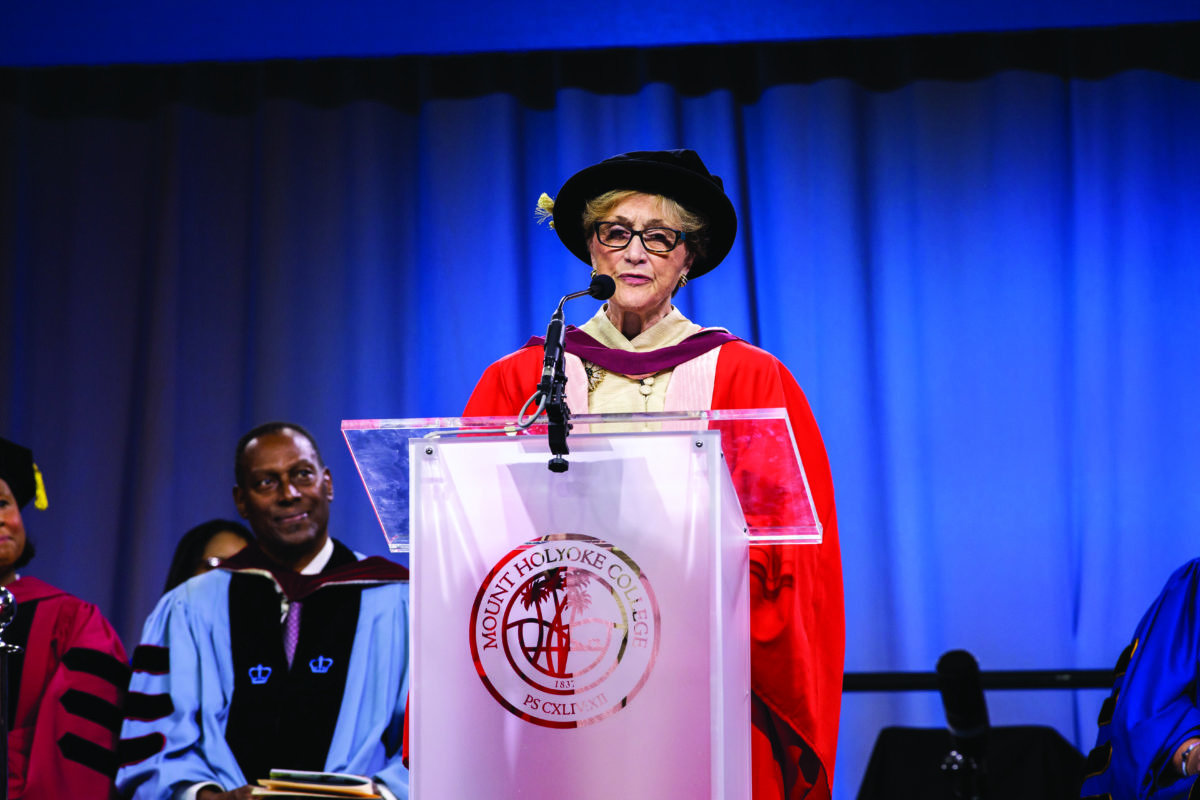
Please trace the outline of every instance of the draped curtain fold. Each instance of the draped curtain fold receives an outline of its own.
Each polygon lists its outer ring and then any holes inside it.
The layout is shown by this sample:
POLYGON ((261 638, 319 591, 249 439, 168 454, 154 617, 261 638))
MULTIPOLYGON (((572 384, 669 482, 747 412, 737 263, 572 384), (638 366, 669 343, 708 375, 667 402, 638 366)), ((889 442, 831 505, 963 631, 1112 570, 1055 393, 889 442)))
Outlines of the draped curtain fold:
MULTIPOLYGON (((698 323, 722 326, 780 356, 805 388, 827 441, 837 494, 846 582, 847 670, 930 669, 943 650, 969 648, 986 669, 1108 666, 1168 573, 1197 551, 1200 377, 1194 360, 1200 336, 1200 84, 1173 51, 1196 27, 1163 29, 1159 61, 1134 69, 1127 54, 1147 51, 1144 30, 1104 60, 1094 40, 1056 60, 1021 37, 957 40, 956 53, 992 44, 994 68, 944 65, 946 42, 845 43, 843 49, 744 47, 597 56, 598 76, 578 80, 578 55, 431 60, 0 73, 0 432, 35 449, 52 507, 24 514, 40 553, 28 570, 99 604, 130 644, 156 598, 176 540, 192 524, 231 514, 232 446, 247 427, 272 418, 296 419, 315 432, 336 480, 332 533, 365 553, 383 553, 385 544, 338 431, 341 419, 457 415, 483 367, 543 329, 557 298, 586 284, 587 272, 533 216, 534 201, 579 168, 620 151, 691 146, 722 177, 741 218, 738 242, 727 262, 680 293, 676 303, 698 323)), ((880 724, 942 724, 936 695, 846 697, 836 793, 851 798, 880 724)), ((1102 692, 993 694, 992 723, 1051 723, 1086 750, 1102 692)), ((567 319, 580 324, 595 309, 577 300, 567 319)))

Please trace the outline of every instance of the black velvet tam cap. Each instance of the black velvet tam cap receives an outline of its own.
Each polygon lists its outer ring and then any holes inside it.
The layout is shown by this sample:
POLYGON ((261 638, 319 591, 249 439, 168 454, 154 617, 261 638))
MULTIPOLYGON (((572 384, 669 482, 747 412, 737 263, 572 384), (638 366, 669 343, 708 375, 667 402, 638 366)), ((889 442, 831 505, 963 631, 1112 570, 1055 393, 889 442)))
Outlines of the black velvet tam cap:
POLYGON ((44 508, 44 492, 40 490, 41 483, 40 476, 34 463, 31 450, 0 437, 0 476, 9 486, 20 508, 24 507, 34 496, 39 496, 39 507, 44 508))

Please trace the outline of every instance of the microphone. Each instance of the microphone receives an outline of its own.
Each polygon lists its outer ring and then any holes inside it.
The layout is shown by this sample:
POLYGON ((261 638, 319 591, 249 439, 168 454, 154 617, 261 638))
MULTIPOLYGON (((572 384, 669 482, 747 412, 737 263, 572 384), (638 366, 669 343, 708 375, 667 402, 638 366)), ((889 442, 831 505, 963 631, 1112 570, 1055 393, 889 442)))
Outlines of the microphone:
POLYGON ((606 300, 614 295, 616 287, 615 281, 612 277, 607 275, 597 274, 592 279, 586 294, 598 300, 606 300))
POLYGON ((592 277, 589 288, 566 295, 560 300, 547 329, 543 363, 543 369, 538 388, 543 394, 549 396, 558 362, 561 358, 564 347, 565 331, 563 316, 563 307, 566 301, 587 295, 599 300, 606 300, 615 293, 615 280, 610 276, 598 274, 592 277))
POLYGON ((974 657, 966 650, 953 650, 942 655, 937 664, 938 683, 953 749, 943 764, 943 769, 952 773, 955 785, 955 797, 976 798, 982 795, 982 775, 985 771, 987 736, 990 724, 978 666, 974 657))
POLYGON ((938 683, 949 729, 959 751, 968 756, 982 755, 982 745, 989 727, 989 719, 977 662, 971 654, 964 650, 953 650, 942 655, 937 664, 938 683))

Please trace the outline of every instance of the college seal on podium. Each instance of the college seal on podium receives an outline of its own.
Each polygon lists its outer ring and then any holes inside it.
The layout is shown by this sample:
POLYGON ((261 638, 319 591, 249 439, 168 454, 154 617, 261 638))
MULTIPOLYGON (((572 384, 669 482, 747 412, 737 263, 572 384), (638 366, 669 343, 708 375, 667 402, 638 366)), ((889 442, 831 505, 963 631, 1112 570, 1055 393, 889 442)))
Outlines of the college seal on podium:
POLYGON ((565 533, 546 536, 523 544, 506 555, 491 570, 477 592, 470 621, 471 650, 477 672, 488 691, 509 712, 533 724, 554 728, 574 728, 596 723, 625 707, 651 676, 659 644, 660 615, 651 584, 631 556, 604 540, 581 534, 565 533))

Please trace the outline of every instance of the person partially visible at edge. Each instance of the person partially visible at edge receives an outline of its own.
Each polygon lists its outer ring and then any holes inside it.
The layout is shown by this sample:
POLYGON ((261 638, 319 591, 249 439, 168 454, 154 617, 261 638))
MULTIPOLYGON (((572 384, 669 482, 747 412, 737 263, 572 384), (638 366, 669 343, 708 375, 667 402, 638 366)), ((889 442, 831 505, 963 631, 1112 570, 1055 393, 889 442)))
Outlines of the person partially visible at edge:
POLYGON ((364 558, 328 535, 333 482, 313 437, 297 423, 273 422, 249 430, 236 446, 234 503, 257 539, 213 570, 187 581, 165 595, 147 621, 133 659, 133 674, 122 737, 118 785, 123 796, 151 800, 248 798, 253 784, 277 769, 348 773, 369 777, 378 793, 390 800, 408 797, 408 774, 400 754, 408 679, 408 574, 405 568, 379 557, 364 558))
POLYGON ((1194 559, 1177 568, 1142 618, 1116 666, 1114 689, 1099 711, 1097 743, 1087 757, 1081 797, 1115 800, 1169 800, 1200 797, 1200 600, 1200 559, 1194 559))
MULTIPOLYGON (((704 328, 684 317, 672 303, 674 293, 719 265, 733 247, 738 219, 720 178, 710 173, 694 150, 628 152, 585 168, 568 179, 553 200, 544 194, 538 205, 567 249, 596 272, 614 278, 616 292, 581 329, 569 329, 566 338, 567 401, 572 414, 783 407, 787 410, 824 534, 820 546, 753 546, 751 555, 752 651, 752 744, 754 799, 830 798, 838 728, 844 648, 843 587, 832 481, 823 441, 804 394, 786 368, 776 358, 720 329, 704 328)), ((480 379, 466 407, 465 416, 517 415, 537 385, 542 369, 542 347, 534 341, 490 366, 480 379)))
POLYGON ((190 578, 206 573, 237 553, 254 539, 253 534, 243 525, 237 521, 222 519, 213 519, 195 526, 186 532, 176 547, 165 584, 164 594, 190 578))
POLYGON ((36 496, 38 508, 46 508, 45 491, 30 449, 0 438, 0 583, 11 592, 17 604, 16 616, 2 634, 5 642, 23 649, 8 656, 8 798, 115 798, 116 752, 122 705, 129 677, 126 652, 111 625, 94 606, 32 576, 20 573, 34 556, 35 547, 26 534, 21 510, 36 496))

